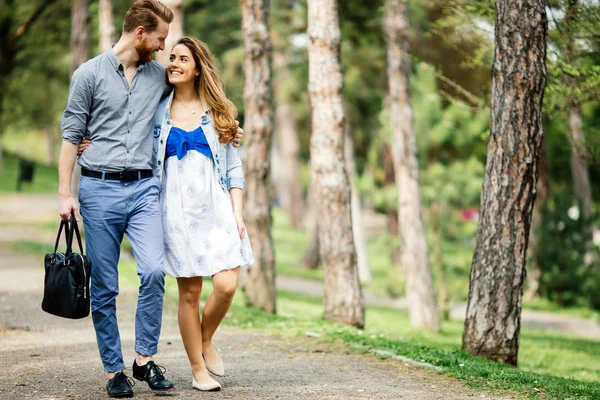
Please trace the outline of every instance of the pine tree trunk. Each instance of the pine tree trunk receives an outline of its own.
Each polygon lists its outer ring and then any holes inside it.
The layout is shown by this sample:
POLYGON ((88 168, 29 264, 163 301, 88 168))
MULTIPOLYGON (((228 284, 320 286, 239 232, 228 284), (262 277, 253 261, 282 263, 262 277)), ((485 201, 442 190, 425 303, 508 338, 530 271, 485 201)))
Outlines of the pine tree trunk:
POLYGON ((184 17, 183 0, 162 0, 162 3, 168 7, 172 11, 174 16, 173 20, 169 26, 169 33, 165 42, 165 50, 156 53, 156 60, 166 66, 169 61, 169 56, 173 47, 178 40, 183 37, 184 21, 184 17))
MULTIPOLYGON (((388 188, 390 186, 395 186, 395 179, 394 161, 391 149, 389 144, 385 143, 382 147, 382 161, 384 172, 384 188, 388 188)), ((397 209, 396 211, 397 204, 393 207, 387 207, 386 210, 388 234, 397 238, 399 237, 399 219, 397 209)), ((400 252, 397 244, 393 244, 391 251, 391 263, 393 267, 400 266, 400 252)))
POLYGON ((543 136, 542 115, 542 102, 546 79, 546 50, 547 18, 544 0, 523 0, 519 2, 500 0, 496 2, 495 53, 493 72, 490 136, 487 161, 480 206, 481 211, 471 272, 468 305, 463 336, 463 346, 469 353, 513 365, 517 365, 521 318, 522 296, 527 250, 543 136))
POLYGON ((359 279, 361 283, 366 283, 372 281, 372 276, 369 264, 368 257, 367 245, 362 218, 362 208, 359 195, 358 190, 354 181, 356 177, 356 167, 354 159, 354 148, 349 124, 346 119, 345 130, 344 147, 345 168, 349 177, 351 188, 351 209, 353 237, 356 249, 359 279))
POLYGON ((99 0, 99 49, 101 53, 108 50, 111 45, 115 40, 115 29, 113 21, 113 9, 111 0, 99 0))
POLYGON ((588 164, 586 158, 585 138, 583 133, 581 109, 579 105, 574 105, 569 111, 569 140, 571 151, 571 155, 570 159, 573 185, 574 195, 582 204, 583 209, 582 213, 585 218, 589 218, 592 213, 592 195, 588 164))
POLYGON ((393 132, 392 151, 398 191, 398 206, 400 249, 400 262, 404 272, 406 281, 406 291, 412 328, 439 332, 439 318, 435 297, 428 251, 427 235, 423 221, 422 200, 419 181, 419 170, 416 137, 414 130, 409 88, 410 60, 408 52, 409 41, 408 36, 409 24, 406 1, 388 0, 385 7, 384 26, 387 42, 387 55, 391 121, 393 132))
POLYGON ((536 186, 537 190, 531 225, 528 253, 528 258, 530 261, 530 270, 527 274, 527 290, 524 295, 524 299, 529 300, 538 297, 539 284, 542 274, 542 270, 539 261, 539 251, 542 245, 540 231, 543 221, 543 217, 542 212, 544 204, 549 195, 550 188, 549 173, 549 168, 545 142, 542 142, 542 148, 540 152, 539 171, 538 181, 536 186))
POLYGON ((300 143, 297 135, 296 122, 292 110, 292 104, 286 93, 282 93, 286 80, 294 79, 288 65, 289 61, 285 52, 281 51, 276 54, 275 61, 276 78, 279 90, 275 116, 275 128, 278 146, 280 150, 282 163, 280 172, 281 176, 281 186, 277 188, 282 208, 288 216, 293 227, 299 229, 303 228, 305 207, 300 176, 300 143))
POLYGON ((268 0, 242 0, 242 28, 244 40, 244 73, 245 77, 244 94, 245 118, 244 128, 246 145, 243 154, 243 163, 246 180, 244 215, 247 230, 255 256, 255 264, 241 273, 240 285, 252 305, 267 312, 276 313, 276 298, 274 252, 271 235, 272 219, 271 209, 272 205, 269 182, 270 178, 270 165, 273 129, 272 91, 271 82, 271 47, 268 23, 268 0))
MULTIPOLYGON (((83 63, 89 59, 89 47, 90 43, 89 24, 89 0, 73 0, 71 18, 72 22, 71 31, 71 36, 70 40, 72 57, 70 71, 72 76, 76 69, 83 63)), ((78 192, 81 170, 78 164, 76 164, 73 171, 71 181, 72 197, 78 198, 78 192)))
POLYGON ((308 16, 309 92, 311 100, 313 133, 311 139, 311 183, 314 187, 318 198, 317 207, 320 252, 324 273, 324 317, 331 320, 359 327, 364 327, 364 302, 358 276, 356 252, 353 239, 352 228, 350 186, 344 164, 343 131, 345 118, 342 99, 343 79, 340 60, 340 34, 336 0, 308 0, 308 16))
POLYGON ((321 263, 320 257, 319 234, 317 215, 318 200, 314 185, 310 182, 308 197, 310 206, 308 211, 307 224, 307 230, 309 239, 308 244, 301 259, 298 264, 308 269, 317 269, 321 263))

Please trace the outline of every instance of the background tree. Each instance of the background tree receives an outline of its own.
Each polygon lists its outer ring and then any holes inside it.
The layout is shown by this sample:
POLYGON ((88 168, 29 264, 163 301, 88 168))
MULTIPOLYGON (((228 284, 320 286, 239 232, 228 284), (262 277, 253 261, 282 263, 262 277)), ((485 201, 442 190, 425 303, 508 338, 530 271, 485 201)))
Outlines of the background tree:
POLYGON ((356 255, 352 233, 350 187, 344 163, 343 134, 345 120, 342 96, 343 82, 340 60, 340 34, 336 0, 308 0, 308 11, 309 94, 311 100, 313 133, 311 140, 311 181, 317 197, 317 215, 319 235, 320 253, 324 271, 324 318, 360 327, 364 327, 364 308, 362 292, 359 282, 356 255))
POLYGON ((99 0, 99 16, 98 20, 99 30, 99 48, 100 52, 104 52, 115 42, 116 34, 114 25, 113 20, 113 9, 111 0, 99 0))
POLYGON ((398 0, 387 0, 385 6, 384 29, 388 41, 387 50, 390 110, 393 135, 392 149, 398 194, 398 206, 400 249, 400 262, 405 274, 407 294, 411 324, 414 329, 422 329, 439 332, 439 318, 436 304, 428 252, 427 235, 423 221, 422 200, 419 178, 419 166, 417 156, 417 144, 413 124, 413 116, 409 89, 410 60, 408 50, 408 27, 407 2, 398 0))
POLYGON ((246 133, 245 146, 243 153, 243 166, 246 178, 244 218, 255 257, 255 264, 247 270, 242 270, 240 285, 252 306, 274 313, 276 308, 275 268, 273 246, 271 236, 272 217, 271 212, 272 203, 270 195, 270 164, 273 128, 273 121, 271 75, 271 45, 268 20, 269 0, 242 0, 242 30, 244 34, 244 102, 245 114, 244 129, 246 133))
MULTIPOLYGON (((83 63, 89 59, 90 48, 90 32, 89 21, 90 17, 89 10, 89 0, 73 0, 72 6, 71 29, 71 64, 70 75, 72 76, 76 69, 83 63)), ((75 199, 78 195, 79 181, 81 171, 80 166, 76 164, 73 171, 72 178, 72 194, 75 199)))
POLYGON ((46 0, 42 1, 30 11, 27 18, 22 22, 17 13, 18 2, 14 0, 4 0, 0 9, 0 51, 0 170, 2 170, 4 165, 2 146, 2 138, 4 131, 4 101, 11 75, 16 65, 16 59, 17 55, 23 48, 22 46, 23 38, 28 34, 32 27, 48 7, 57 1, 55 0, 46 0))
POLYGON ((184 15, 183 0, 161 0, 165 5, 170 8, 174 15, 174 18, 169 27, 169 32, 165 44, 165 50, 156 53, 156 60, 166 66, 168 62, 171 51, 176 42, 184 35, 184 15))
POLYGON ((510 364, 517 365, 523 285, 527 249, 543 134, 542 123, 542 102, 546 78, 546 46, 547 20, 544 0, 525 0, 519 3, 502 0, 496 3, 495 52, 492 93, 491 128, 485 179, 483 184, 477 240, 470 278, 469 298, 463 338, 463 347, 470 353, 510 364))

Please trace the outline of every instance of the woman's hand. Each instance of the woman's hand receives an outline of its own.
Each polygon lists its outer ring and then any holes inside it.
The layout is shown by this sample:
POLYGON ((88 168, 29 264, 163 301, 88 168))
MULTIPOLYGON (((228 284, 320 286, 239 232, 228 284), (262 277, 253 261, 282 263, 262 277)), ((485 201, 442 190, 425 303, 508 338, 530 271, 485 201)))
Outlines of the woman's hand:
POLYGON ((78 146, 78 150, 77 155, 80 156, 81 156, 82 152, 88 148, 91 142, 91 141, 87 139, 83 139, 78 146))
POLYGON ((243 220, 243 216, 239 213, 236 212, 235 215, 238 231, 241 240, 242 239, 243 239, 245 235, 246 227, 245 229, 245 224, 243 220))
POLYGON ((237 132, 232 142, 233 146, 237 148, 240 147, 242 138, 244 133, 244 131, 243 129, 239 127, 239 121, 236 120, 237 130, 237 132))

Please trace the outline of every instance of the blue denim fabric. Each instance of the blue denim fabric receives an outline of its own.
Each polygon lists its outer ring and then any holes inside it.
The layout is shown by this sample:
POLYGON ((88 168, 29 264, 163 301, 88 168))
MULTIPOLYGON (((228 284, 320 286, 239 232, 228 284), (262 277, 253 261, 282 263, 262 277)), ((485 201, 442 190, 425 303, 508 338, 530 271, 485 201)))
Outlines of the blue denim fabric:
MULTIPOLYGON (((218 141, 218 132, 216 132, 212 118, 208 111, 198 117, 198 121, 204 133, 211 150, 213 161, 219 177, 219 183, 224 191, 228 191, 232 188, 237 188, 244 189, 245 183, 241 160, 238 154, 238 150, 231 143, 227 144, 223 144, 218 141)), ((155 123, 153 131, 154 138, 153 153, 153 172, 155 176, 162 180, 164 165, 166 146, 172 127, 172 121, 170 118, 170 108, 174 95, 173 91, 169 96, 164 98, 159 104, 156 110, 154 119, 155 123)))
POLYGON ((86 251, 92 262, 91 283, 91 300, 92 316, 101 358, 106 371, 113 372, 122 370, 124 366, 116 314, 116 298, 119 293, 118 276, 118 265, 121 243, 125 233, 131 243, 137 263, 137 272, 140 279, 140 284, 135 325, 136 336, 135 345, 135 352, 147 356, 156 355, 161 326, 164 289, 163 254, 163 233, 159 197, 159 181, 156 177, 125 183, 82 176, 80 182, 79 197, 86 236, 86 251))

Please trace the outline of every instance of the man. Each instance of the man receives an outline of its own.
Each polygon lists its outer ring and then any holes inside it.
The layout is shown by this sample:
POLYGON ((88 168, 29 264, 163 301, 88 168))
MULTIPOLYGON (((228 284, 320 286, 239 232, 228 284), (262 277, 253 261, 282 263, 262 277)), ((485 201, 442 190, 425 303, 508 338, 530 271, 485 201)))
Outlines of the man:
POLYGON ((79 221, 79 211, 77 203, 71 194, 71 177, 77 153, 77 146, 84 138, 91 140, 91 144, 78 160, 82 168, 79 196, 86 234, 87 254, 92 261, 91 288, 92 315, 100 354, 105 370, 108 374, 107 390, 109 397, 132 397, 134 392, 125 374, 116 314, 116 298, 118 294, 118 264, 121 242, 125 233, 130 240, 136 260, 140 283, 135 326, 136 333, 135 348, 137 355, 132 367, 133 377, 147 382, 153 390, 170 390, 174 385, 163 376, 164 369, 154 363, 152 356, 156 354, 161 325, 164 289, 162 220, 159 205, 159 180, 152 176, 153 119, 156 108, 162 96, 169 93, 164 66, 152 60, 155 52, 163 50, 173 14, 165 5, 156 0, 137 0, 128 11, 123 24, 123 33, 117 44, 106 52, 80 66, 72 78, 68 104, 61 120, 63 140, 59 162, 59 213, 66 221, 73 211, 79 221))

